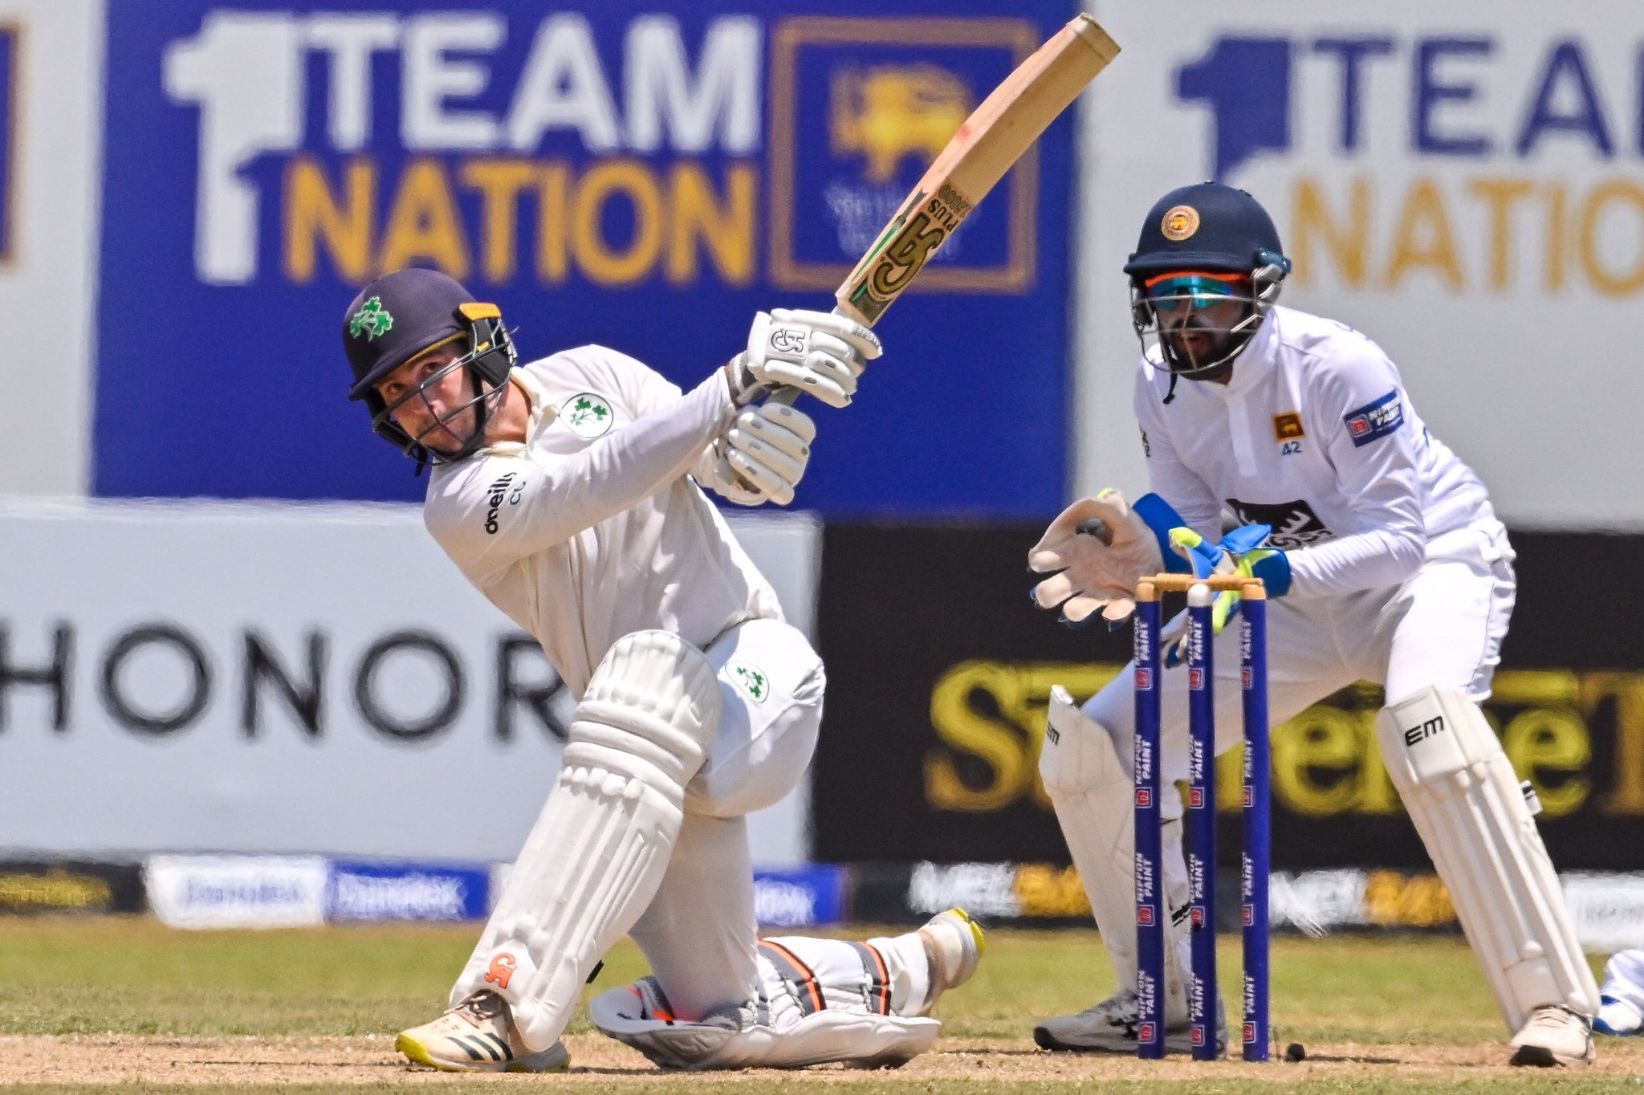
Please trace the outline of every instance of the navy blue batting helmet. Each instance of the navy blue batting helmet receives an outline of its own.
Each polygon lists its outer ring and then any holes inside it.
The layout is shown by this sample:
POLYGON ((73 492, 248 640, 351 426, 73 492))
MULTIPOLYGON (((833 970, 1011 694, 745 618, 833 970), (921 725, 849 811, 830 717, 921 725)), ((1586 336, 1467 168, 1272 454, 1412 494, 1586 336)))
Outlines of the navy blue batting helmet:
POLYGON ((1221 183, 1205 182, 1171 190, 1154 204, 1143 224, 1137 246, 1123 270, 1134 277, 1188 269, 1248 274, 1261 267, 1279 265, 1288 273, 1289 260, 1284 258, 1278 231, 1265 209, 1247 192, 1221 183))
POLYGON ((343 320, 343 342, 354 380, 348 397, 367 403, 375 432, 418 461, 419 470, 425 461, 442 463, 464 458, 480 448, 488 416, 500 402, 508 373, 518 358, 497 306, 477 301, 458 281, 437 270, 407 267, 375 279, 354 297, 343 320), (462 353, 437 376, 423 379, 424 387, 453 369, 467 369, 474 397, 451 411, 451 417, 473 407, 476 425, 460 449, 439 452, 424 446, 420 437, 412 437, 394 418, 394 410, 412 398, 421 398, 421 387, 400 397, 392 407, 384 403, 375 386, 408 361, 447 342, 462 342, 462 353))
POLYGON ((476 300, 458 281, 437 270, 408 267, 385 275, 368 284, 357 294, 344 317, 343 342, 354 379, 349 395, 351 400, 365 399, 373 386, 411 358, 433 346, 465 333, 468 327, 458 309, 476 300))

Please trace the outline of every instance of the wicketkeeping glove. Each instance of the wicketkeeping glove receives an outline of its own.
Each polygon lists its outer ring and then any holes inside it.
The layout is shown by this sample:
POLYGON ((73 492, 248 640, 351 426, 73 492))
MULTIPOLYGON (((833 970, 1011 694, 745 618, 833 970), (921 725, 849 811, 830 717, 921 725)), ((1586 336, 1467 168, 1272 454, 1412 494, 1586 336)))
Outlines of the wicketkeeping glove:
MULTIPOLYGON (((1208 577, 1214 574, 1237 574, 1262 580, 1268 595, 1277 598, 1287 593, 1291 583, 1290 566, 1283 550, 1258 547, 1271 533, 1271 527, 1264 524, 1251 524, 1232 530, 1218 543, 1212 544, 1191 528, 1177 527, 1170 531, 1170 546, 1185 560, 1196 577, 1208 577)), ((1184 658, 1187 630, 1184 614, 1160 635, 1160 647, 1165 666, 1174 666, 1184 658)), ((1215 595, 1212 605, 1212 634, 1220 634, 1231 619, 1238 613, 1241 596, 1237 592, 1224 590, 1215 595)))
POLYGON ((1157 495, 1144 496, 1133 510, 1117 489, 1107 488, 1093 498, 1082 499, 1069 506, 1050 525, 1041 539, 1029 552, 1029 571, 1051 575, 1035 586, 1031 594, 1038 608, 1060 608, 1059 621, 1076 628, 1086 625, 1098 611, 1111 629, 1120 625, 1134 611, 1134 593, 1138 580, 1166 569, 1158 533, 1142 515, 1148 504, 1162 507, 1175 522, 1181 520, 1157 495))

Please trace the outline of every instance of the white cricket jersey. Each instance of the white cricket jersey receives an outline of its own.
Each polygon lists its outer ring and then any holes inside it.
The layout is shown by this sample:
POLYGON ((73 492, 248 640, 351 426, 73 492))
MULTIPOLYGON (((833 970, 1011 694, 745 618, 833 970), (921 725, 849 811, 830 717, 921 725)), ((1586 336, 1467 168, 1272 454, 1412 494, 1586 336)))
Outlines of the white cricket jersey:
POLYGON ((1276 306, 1234 363, 1229 384, 1180 379, 1172 402, 1164 403, 1171 376, 1142 359, 1133 393, 1153 490, 1173 505, 1189 526, 1212 538, 1220 538, 1220 510, 1226 505, 1241 524, 1260 522, 1273 526, 1272 545, 1287 550, 1293 574, 1292 596, 1317 596, 1397 586, 1421 568, 1429 543, 1444 533, 1470 526, 1496 525, 1485 488, 1475 474, 1428 431, 1410 403, 1396 368, 1373 341, 1341 323, 1276 306))
POLYGON ((775 593, 732 536, 721 515, 687 474, 708 444, 735 416, 724 377, 717 371, 687 394, 639 361, 601 346, 587 345, 516 367, 511 380, 526 394, 531 408, 526 443, 501 443, 433 471, 423 511, 426 527, 471 582, 539 643, 573 695, 580 700, 595 667, 617 638, 638 630, 661 628, 703 649, 728 628, 752 618, 782 619, 775 593))

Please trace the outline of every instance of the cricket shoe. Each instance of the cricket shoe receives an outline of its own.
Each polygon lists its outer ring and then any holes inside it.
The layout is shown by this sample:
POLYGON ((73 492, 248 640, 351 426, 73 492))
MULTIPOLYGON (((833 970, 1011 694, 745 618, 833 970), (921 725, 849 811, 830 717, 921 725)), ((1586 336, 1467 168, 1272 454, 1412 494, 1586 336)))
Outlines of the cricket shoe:
POLYGON ((975 972, 985 948, 984 932, 963 908, 954 907, 934 916, 917 931, 928 963, 929 988, 925 999, 917 1010, 905 1014, 926 1016, 943 993, 964 984, 975 972))
POLYGON ((1637 1035, 1644 1031, 1644 1010, 1628 1001, 1606 995, 1601 998, 1601 1007, 1593 1022, 1594 1032, 1615 1036, 1628 1036, 1637 1035))
MULTIPOLYGON (((1135 1055, 1138 1048, 1137 1027, 1139 1011, 1135 990, 1121 989, 1106 999, 1079 1013, 1047 1019, 1034 1028, 1034 1040, 1040 1048, 1057 1051, 1096 1052, 1135 1055)), ((1169 1052, 1186 1053, 1192 1050, 1191 1025, 1185 1021, 1166 1027, 1164 1048, 1169 1052)), ((1217 1055, 1222 1055, 1226 1049, 1228 1030, 1224 1006, 1218 998, 1216 1015, 1217 1055)))
POLYGON ((1596 1059, 1592 1033, 1592 1022, 1586 1017, 1560 1006, 1544 1006, 1535 1009, 1511 1042, 1515 1050, 1510 1062, 1514 1066, 1552 1067, 1562 1065, 1589 1065, 1596 1059))
POLYGON ((472 994, 435 1020, 399 1033, 395 1045, 396 1050, 415 1063, 446 1071, 559 1072, 569 1068, 569 1053, 559 1040, 547 1049, 536 1053, 516 1048, 507 1004, 495 992, 481 991, 472 994))

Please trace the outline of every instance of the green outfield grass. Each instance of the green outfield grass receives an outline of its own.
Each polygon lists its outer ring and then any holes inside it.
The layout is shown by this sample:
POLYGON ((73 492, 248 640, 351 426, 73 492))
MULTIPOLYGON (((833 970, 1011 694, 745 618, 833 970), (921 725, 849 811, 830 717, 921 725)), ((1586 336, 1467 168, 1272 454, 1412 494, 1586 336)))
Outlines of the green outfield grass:
MULTIPOLYGON (((0 919, 0 1036, 73 1035, 331 1037, 388 1034, 434 1015, 474 938, 474 926, 382 926, 266 932, 175 932, 146 919, 0 919)), ((1328 1060, 1328 1046, 1362 1045, 1457 1047, 1504 1041, 1501 1025, 1470 952, 1458 937, 1377 936, 1316 939, 1282 938, 1274 945, 1273 1021, 1279 1045, 1300 1041, 1328 1060)), ((1075 1084, 1052 1076, 1021 1080, 987 1075, 990 1051, 1053 1070, 1060 1059, 1034 1053, 1030 1035, 1033 1018, 1083 1008, 1111 988, 1111 977, 1091 933, 995 930, 977 978, 942 1002, 944 1045, 977 1057, 975 1078, 939 1078, 910 1085, 915 1091, 968 1092, 1067 1090, 1075 1084)), ((1218 1064, 1216 1074, 1179 1079, 1130 1074, 1100 1080, 1101 1090, 1134 1091, 1423 1091, 1587 1091, 1644 1089, 1644 1039, 1604 1041, 1605 1074, 1492 1070, 1478 1077, 1341 1076, 1272 1065, 1253 1076, 1249 1066, 1218 1064)), ((747 1083, 701 1077, 607 1077, 600 1090, 749 1090, 747 1083)), ((906 1078, 835 1073, 787 1081, 860 1091, 908 1091, 906 1078)), ((595 987, 601 989, 643 973, 639 954, 626 943, 615 951, 595 987)), ((1236 1011, 1237 938, 1227 937, 1222 944, 1224 995, 1236 1011)), ((262 1091, 262 1085, 239 1083, 221 1090, 262 1091)), ((163 1085, 122 1085, 122 1090, 169 1090, 163 1085)), ((510 1082, 555 1082, 554 1078, 515 1077, 510 1082)), ((303 1084, 279 1090, 328 1090, 303 1084)))

